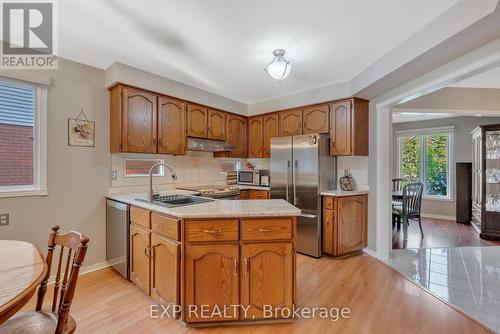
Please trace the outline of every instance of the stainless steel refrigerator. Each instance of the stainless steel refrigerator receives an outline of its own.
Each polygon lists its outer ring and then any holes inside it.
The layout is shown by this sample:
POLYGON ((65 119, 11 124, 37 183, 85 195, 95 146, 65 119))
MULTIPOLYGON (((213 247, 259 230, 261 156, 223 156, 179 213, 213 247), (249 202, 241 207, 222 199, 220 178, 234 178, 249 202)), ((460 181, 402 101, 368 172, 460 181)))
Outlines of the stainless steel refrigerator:
POLYGON ((302 214, 298 218, 297 252, 319 258, 322 254, 322 206, 320 192, 336 188, 336 158, 329 156, 329 135, 325 134, 306 135, 271 138, 271 198, 285 200, 302 210, 302 214))

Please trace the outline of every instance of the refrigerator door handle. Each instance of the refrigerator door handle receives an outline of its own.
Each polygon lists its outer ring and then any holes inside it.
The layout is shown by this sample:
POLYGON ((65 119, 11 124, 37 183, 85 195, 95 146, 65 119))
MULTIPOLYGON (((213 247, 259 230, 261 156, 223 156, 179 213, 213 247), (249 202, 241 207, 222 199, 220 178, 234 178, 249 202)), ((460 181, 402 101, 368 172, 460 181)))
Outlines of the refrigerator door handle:
POLYGON ((297 205, 297 195, 296 186, 298 179, 298 160, 295 160, 294 163, 294 170, 293 187, 294 205, 297 205))
POLYGON ((285 183, 286 201, 289 202, 289 183, 290 165, 291 163, 288 159, 286 162, 286 179, 285 183))

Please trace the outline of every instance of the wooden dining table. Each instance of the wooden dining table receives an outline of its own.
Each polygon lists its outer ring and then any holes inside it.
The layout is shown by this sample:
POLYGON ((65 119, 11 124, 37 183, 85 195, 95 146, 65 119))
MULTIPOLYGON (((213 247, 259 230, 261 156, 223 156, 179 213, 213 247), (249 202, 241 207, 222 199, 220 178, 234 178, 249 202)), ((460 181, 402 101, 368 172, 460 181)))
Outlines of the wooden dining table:
POLYGON ((39 249, 34 245, 28 242, 12 240, 0 240, 0 324, 2 324, 22 308, 30 299, 33 295, 45 276, 47 271, 47 265, 39 249))

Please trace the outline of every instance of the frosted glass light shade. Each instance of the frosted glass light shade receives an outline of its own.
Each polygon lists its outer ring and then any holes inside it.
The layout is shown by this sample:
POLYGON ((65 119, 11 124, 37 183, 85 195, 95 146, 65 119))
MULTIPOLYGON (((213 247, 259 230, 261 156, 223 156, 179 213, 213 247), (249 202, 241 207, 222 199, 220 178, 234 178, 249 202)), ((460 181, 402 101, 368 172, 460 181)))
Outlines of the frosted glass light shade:
POLYGON ((267 66, 266 70, 270 77, 278 81, 284 80, 289 74, 291 69, 291 65, 289 61, 284 57, 285 51, 281 49, 273 50, 275 57, 271 63, 267 66))

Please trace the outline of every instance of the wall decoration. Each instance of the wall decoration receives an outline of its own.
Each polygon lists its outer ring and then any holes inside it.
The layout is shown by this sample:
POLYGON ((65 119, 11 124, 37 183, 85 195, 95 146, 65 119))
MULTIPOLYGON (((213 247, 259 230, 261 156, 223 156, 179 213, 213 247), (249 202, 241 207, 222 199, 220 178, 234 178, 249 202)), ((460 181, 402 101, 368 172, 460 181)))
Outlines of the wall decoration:
POLYGON ((95 147, 95 122, 88 120, 82 108, 76 119, 68 118, 68 146, 95 147))

